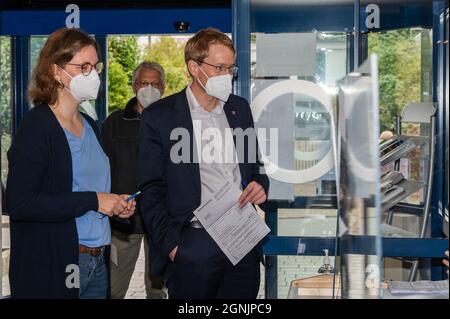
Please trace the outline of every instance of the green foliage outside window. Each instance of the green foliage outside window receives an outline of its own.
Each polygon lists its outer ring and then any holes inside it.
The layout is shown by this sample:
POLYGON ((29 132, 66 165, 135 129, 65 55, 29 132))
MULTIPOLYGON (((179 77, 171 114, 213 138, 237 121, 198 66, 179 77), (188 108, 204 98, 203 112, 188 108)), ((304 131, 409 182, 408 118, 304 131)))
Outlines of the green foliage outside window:
POLYGON ((109 67, 108 74, 108 99, 109 113, 119 109, 123 109, 130 98, 134 96, 132 89, 132 77, 135 67, 144 60, 157 62, 161 64, 165 71, 166 79, 166 87, 164 97, 180 91, 189 83, 190 79, 187 72, 184 60, 184 46, 186 41, 169 36, 158 36, 157 40, 150 41, 148 47, 141 49, 138 44, 136 36, 114 36, 109 37, 108 46, 109 67))
POLYGON ((369 54, 376 53, 379 58, 379 75, 380 119, 380 130, 393 130, 395 127, 395 117, 400 114, 404 106, 409 103, 421 101, 421 62, 422 57, 421 48, 421 29, 403 29, 394 31, 371 33, 369 35, 369 54))

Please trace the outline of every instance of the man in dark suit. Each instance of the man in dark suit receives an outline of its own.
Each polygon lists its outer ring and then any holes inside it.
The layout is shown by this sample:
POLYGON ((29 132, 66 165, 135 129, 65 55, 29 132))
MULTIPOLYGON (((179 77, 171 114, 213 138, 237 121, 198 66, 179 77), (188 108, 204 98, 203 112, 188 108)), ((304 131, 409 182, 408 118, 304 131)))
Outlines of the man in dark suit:
POLYGON ((233 77, 236 72, 234 47, 229 37, 214 28, 200 31, 187 42, 185 49, 185 61, 193 81, 185 90, 154 103, 151 108, 144 111, 142 116, 139 138, 138 171, 138 186, 143 192, 140 202, 141 213, 152 242, 152 270, 155 276, 167 271, 167 286, 169 290, 169 298, 256 298, 259 289, 260 277, 259 263, 263 260, 261 244, 257 245, 234 267, 194 215, 193 211, 207 198, 219 190, 226 180, 243 189, 239 201, 241 208, 248 203, 264 204, 267 199, 269 181, 258 158, 258 148, 251 111, 247 100, 231 94, 233 77), (226 140, 232 129, 234 144, 218 142, 226 140), (232 154, 233 160, 226 160, 224 154, 232 154), (236 134, 243 131, 250 134, 236 134))

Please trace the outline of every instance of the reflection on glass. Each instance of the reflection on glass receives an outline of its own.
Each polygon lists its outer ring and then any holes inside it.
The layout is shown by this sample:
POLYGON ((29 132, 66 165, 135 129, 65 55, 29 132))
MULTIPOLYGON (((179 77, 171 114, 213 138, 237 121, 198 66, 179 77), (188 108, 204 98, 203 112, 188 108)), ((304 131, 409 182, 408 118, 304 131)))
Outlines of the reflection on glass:
POLYGON ((347 76, 340 82, 339 93, 339 118, 340 146, 339 213, 339 229, 341 265, 341 290, 342 298, 380 298, 381 261, 380 216, 381 212, 380 203, 380 179, 378 138, 379 134, 378 117, 378 96, 377 63, 376 56, 371 56, 370 60, 361 66, 360 70, 347 76))

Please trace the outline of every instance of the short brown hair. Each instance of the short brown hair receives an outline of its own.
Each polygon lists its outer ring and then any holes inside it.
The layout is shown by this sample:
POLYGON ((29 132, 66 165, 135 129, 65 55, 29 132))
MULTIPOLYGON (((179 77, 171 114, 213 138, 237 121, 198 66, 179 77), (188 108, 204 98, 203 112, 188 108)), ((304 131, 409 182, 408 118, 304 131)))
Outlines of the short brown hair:
POLYGON ((231 40, 227 35, 217 29, 212 28, 208 28, 199 31, 187 42, 184 51, 185 55, 185 59, 186 65, 189 60, 199 61, 203 61, 208 55, 209 47, 213 44, 220 44, 225 46, 231 50, 235 53, 235 49, 231 40))
POLYGON ((53 69, 54 64, 58 65, 63 68, 65 64, 72 60, 75 54, 79 52, 84 48, 88 46, 93 46, 96 50, 98 55, 98 48, 94 39, 81 30, 77 29, 61 28, 50 35, 41 51, 35 68, 33 74, 28 93, 29 98, 33 104, 45 103, 52 104, 56 102, 58 95, 58 89, 63 86, 54 78, 53 69))

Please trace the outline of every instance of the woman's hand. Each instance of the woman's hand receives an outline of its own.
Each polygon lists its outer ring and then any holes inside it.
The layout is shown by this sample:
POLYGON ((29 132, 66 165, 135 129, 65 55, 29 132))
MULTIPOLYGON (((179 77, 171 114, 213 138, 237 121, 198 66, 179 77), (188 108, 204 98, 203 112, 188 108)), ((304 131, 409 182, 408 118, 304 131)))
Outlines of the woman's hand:
MULTIPOLYGON (((136 202, 134 198, 125 203, 128 205, 127 206, 118 216, 118 217, 123 218, 127 218, 131 217, 134 213, 135 212, 136 202)), ((120 195, 120 196, 124 201, 132 195, 124 194, 120 195)))
POLYGON ((103 214, 111 217, 114 215, 120 215, 124 210, 128 208, 128 203, 124 199, 124 198, 116 194, 97 192, 98 206, 98 211, 103 214))

